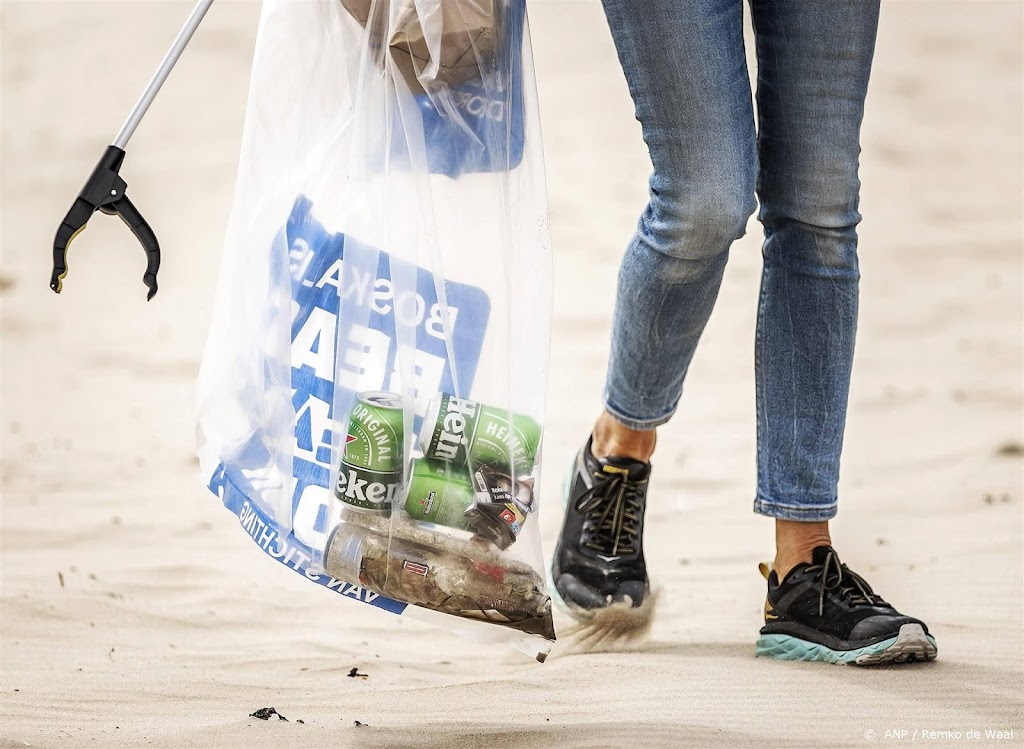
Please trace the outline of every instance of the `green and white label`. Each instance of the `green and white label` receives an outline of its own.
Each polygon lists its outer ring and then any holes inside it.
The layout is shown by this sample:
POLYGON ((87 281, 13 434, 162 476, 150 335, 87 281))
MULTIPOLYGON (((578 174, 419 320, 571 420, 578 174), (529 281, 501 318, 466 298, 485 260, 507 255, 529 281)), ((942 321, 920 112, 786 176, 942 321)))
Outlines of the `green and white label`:
POLYGON ((343 461, 340 467, 335 493, 338 499, 358 509, 384 513, 391 512, 392 503, 401 486, 401 474, 397 472, 378 472, 350 465, 343 461))
POLYGON ((379 472, 400 471, 402 466, 403 413, 399 400, 397 408, 383 400, 385 395, 393 399, 390 393, 362 393, 350 414, 349 427, 343 459, 351 465, 379 472))

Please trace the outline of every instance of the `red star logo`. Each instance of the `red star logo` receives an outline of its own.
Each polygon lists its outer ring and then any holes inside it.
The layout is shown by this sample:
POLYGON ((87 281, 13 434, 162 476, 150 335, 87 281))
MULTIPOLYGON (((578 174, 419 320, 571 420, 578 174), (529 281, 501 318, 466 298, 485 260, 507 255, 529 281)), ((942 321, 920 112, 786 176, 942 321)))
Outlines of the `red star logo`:
POLYGON ((356 435, 349 434, 346 436, 345 447, 345 453, 347 456, 347 448, 348 444, 349 444, 357 439, 356 435))

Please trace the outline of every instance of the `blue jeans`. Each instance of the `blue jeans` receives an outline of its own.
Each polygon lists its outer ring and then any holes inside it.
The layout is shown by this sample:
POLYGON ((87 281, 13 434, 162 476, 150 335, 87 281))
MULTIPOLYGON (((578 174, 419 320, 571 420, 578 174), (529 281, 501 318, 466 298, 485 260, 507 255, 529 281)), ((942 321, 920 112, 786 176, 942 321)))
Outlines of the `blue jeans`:
POLYGON ((765 237, 755 347, 758 456, 756 512, 776 518, 819 522, 834 516, 857 318, 859 273, 857 253, 859 135, 878 21, 879 0, 749 0, 757 44, 757 129, 744 52, 742 0, 604 0, 604 7, 653 164, 649 201, 621 265, 605 399, 606 410, 626 427, 649 430, 667 421, 675 411, 694 351, 717 298, 731 243, 742 236, 758 196, 765 237))

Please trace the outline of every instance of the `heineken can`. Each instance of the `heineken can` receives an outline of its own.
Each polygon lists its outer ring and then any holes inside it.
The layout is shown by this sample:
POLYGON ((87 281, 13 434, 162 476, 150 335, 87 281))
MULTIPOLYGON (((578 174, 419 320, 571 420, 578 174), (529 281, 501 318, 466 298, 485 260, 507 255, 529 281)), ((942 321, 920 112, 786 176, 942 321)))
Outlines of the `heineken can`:
POLYGON ((465 514, 476 498, 468 474, 461 468, 449 462, 421 459, 413 462, 405 505, 406 512, 414 520, 433 523, 462 530, 469 530, 468 519, 465 514))
POLYGON ((349 426, 335 490, 336 497, 356 510, 387 515, 391 513, 392 503, 402 483, 403 454, 403 411, 401 398, 396 394, 379 391, 370 391, 359 394, 349 417, 349 426))
POLYGON ((516 481, 489 466, 480 465, 471 476, 453 462, 421 459, 413 462, 405 505, 406 512, 413 520, 432 523, 470 532, 487 539, 503 550, 515 542, 533 505, 533 480, 516 481))
POLYGON ((527 475, 531 473, 536 460, 542 433, 540 425, 533 418, 443 393, 436 396, 428 406, 420 436, 420 445, 425 457, 437 460, 444 460, 463 466, 482 464, 493 466, 512 476, 527 475))

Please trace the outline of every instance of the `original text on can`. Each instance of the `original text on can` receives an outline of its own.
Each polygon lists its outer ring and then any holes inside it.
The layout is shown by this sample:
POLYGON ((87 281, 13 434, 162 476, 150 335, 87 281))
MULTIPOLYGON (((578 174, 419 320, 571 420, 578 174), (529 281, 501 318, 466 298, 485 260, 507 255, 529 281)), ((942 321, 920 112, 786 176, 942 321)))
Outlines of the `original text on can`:
POLYGON ((370 391, 359 394, 350 415, 349 426, 335 492, 337 498, 355 509, 389 515, 395 497, 401 485, 403 461, 403 424, 404 414, 400 397, 389 392, 370 391))

